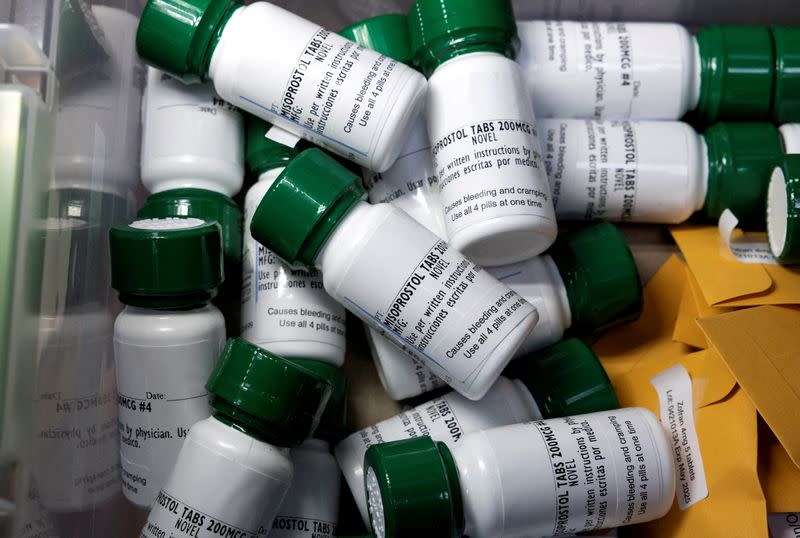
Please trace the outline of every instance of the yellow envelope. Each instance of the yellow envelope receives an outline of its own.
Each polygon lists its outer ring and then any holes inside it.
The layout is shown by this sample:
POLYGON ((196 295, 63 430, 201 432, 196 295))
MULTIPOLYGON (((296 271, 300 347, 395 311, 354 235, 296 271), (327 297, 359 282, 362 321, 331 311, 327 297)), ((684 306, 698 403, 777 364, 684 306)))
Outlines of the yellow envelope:
POLYGON ((708 306, 698 283, 691 271, 687 267, 687 282, 682 295, 677 318, 673 334, 673 340, 695 347, 703 349, 708 348, 708 342, 703 332, 696 321, 701 318, 715 316, 735 309, 727 307, 716 307, 708 306))
POLYGON ((800 468, 794 465, 786 451, 770 429, 763 421, 759 421, 759 451, 758 468, 762 489, 764 493, 768 512, 800 512, 800 468))
POLYGON ((741 310, 700 320, 699 324, 712 345, 719 353, 744 391, 749 395, 760 414, 786 450, 795 465, 800 464, 800 365, 800 311, 794 308, 771 306, 764 306, 741 310))
POLYGON ((658 396, 650 381, 651 377, 677 364, 683 364, 692 379, 695 420, 710 496, 684 510, 680 510, 676 501, 665 517, 635 529, 637 535, 650 538, 687 538, 720 536, 767 537, 766 506, 757 471, 757 425, 755 409, 746 394, 740 389, 715 350, 704 350, 688 354, 658 354, 642 360, 618 379, 617 385, 620 402, 623 406, 643 406, 658 414, 658 396))
POLYGON ((800 269, 774 265, 746 264, 722 253, 724 246, 720 238, 718 229, 713 226, 672 228, 671 232, 692 273, 697 280, 706 303, 712 306, 740 307, 779 304, 800 304, 800 269))

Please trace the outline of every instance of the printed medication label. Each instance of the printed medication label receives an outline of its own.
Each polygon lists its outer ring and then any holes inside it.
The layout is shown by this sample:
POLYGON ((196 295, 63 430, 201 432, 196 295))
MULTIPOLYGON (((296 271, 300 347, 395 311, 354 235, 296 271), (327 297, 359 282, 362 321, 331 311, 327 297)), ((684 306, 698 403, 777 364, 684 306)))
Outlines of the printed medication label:
POLYGON ((694 421, 691 378, 683 365, 676 365, 651 378, 651 382, 659 396, 661 421, 671 441, 676 471, 676 493, 680 509, 683 510, 707 497, 709 493, 705 476, 704 467, 694 421))
POLYGON ((750 264, 764 264, 777 265, 778 261, 773 254, 768 243, 760 241, 733 241, 732 237, 738 223, 738 219, 729 209, 725 209, 720 217, 718 224, 721 239, 725 250, 736 258, 739 262, 750 264))

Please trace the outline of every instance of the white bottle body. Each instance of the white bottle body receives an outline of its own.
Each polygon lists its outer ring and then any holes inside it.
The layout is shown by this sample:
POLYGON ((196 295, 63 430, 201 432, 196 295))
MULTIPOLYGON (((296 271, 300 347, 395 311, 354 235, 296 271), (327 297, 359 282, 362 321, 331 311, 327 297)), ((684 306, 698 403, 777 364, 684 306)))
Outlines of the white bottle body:
POLYGON ((557 235, 556 223, 529 96, 517 63, 497 53, 479 52, 458 56, 440 65, 430 77, 427 104, 427 116, 434 166, 439 182, 446 226, 450 244, 480 265, 489 266, 513 263, 535 256, 548 248, 557 235))
MULTIPOLYGON (((519 263, 506 266, 490 268, 486 271, 516 292, 537 309, 539 320, 536 326, 513 356, 517 358, 560 341, 564 333, 571 326, 571 315, 569 303, 563 281, 554 262, 549 255, 542 255, 519 263)), ((444 385, 430 369, 420 362, 415 360, 409 361, 402 351, 379 335, 370 333, 368 339, 380 379, 390 396, 396 400, 408 398, 419 395, 444 385)))
POLYGON ((452 446, 459 442, 465 434, 496 427, 541 419, 541 414, 537 405, 527 388, 519 380, 511 380, 501 376, 481 401, 472 401, 454 392, 449 393, 421 404, 407 411, 350 435, 336 446, 335 455, 365 523, 369 525, 369 519, 364 488, 363 461, 367 449, 374 444, 425 436, 452 446))
POLYGON ((532 97, 534 110, 538 118, 567 118, 676 120, 697 106, 700 90, 700 59, 696 41, 682 26, 670 23, 641 23, 554 21, 517 22, 521 45, 518 59, 532 97))
POLYGON ((779 131, 783 144, 785 154, 800 154, 800 123, 789 123, 780 126, 779 131))
POLYGON ((345 309, 326 293, 319 272, 292 269, 266 248, 255 241, 250 232, 250 225, 254 213, 267 190, 283 169, 278 168, 264 172, 256 184, 250 188, 245 198, 243 253, 242 304, 242 337, 254 344, 286 358, 304 358, 318 360, 341 366, 345 358, 345 309))
POLYGON ((425 77, 409 67, 363 47, 268 2, 257 2, 234 12, 226 24, 212 57, 209 73, 219 95, 236 106, 301 137, 370 169, 382 171, 391 166, 400 151, 405 133, 420 111, 426 87, 425 77), (272 51, 267 62, 263 51, 272 51))
POLYGON ((269 527, 263 528, 259 536, 270 536, 274 538, 334 538, 338 521, 341 474, 327 442, 316 439, 310 439, 291 450, 290 456, 294 469, 292 483, 276 516, 269 527))
POLYGON ((287 449, 279 448, 254 438, 211 417, 196 423, 190 430, 173 469, 159 493, 141 534, 142 538, 159 538, 165 536, 176 538, 218 538, 222 536, 235 536, 239 538, 257 538, 260 527, 267 521, 271 523, 292 481, 292 466, 287 449))
POLYGON ((175 463, 186 435, 193 424, 210 414, 205 384, 217 361, 225 342, 225 324, 221 312, 211 304, 197 309, 160 311, 128 306, 118 316, 115 324, 114 339, 117 379, 121 473, 124 494, 129 501, 143 508, 150 507, 175 463))
POLYGON ((451 449, 459 472, 466 526, 465 534, 475 538, 561 535, 646 522, 663 516, 671 507, 675 494, 675 472, 669 442, 657 418, 646 409, 629 408, 501 427, 472 434, 451 449), (595 509, 589 514, 589 505, 595 509))
POLYGON ((535 325, 538 317, 535 309, 517 294, 500 283, 401 210, 389 204, 372 205, 359 201, 344 217, 321 250, 315 262, 323 274, 323 280, 328 293, 361 319, 387 336, 411 355, 421 360, 456 390, 471 399, 479 399, 485 394, 535 325))
POLYGON ((687 124, 680 122, 570 120, 566 119, 547 119, 539 122, 545 160, 558 220, 605 220, 677 224, 684 221, 704 206, 708 180, 708 156, 704 139, 687 124))
POLYGON ((142 109, 142 139, 141 172, 142 183, 152 193, 179 188, 196 188, 217 192, 231 197, 240 191, 244 176, 244 127, 241 113, 216 95, 210 84, 185 84, 152 67, 148 67, 147 82, 142 109))

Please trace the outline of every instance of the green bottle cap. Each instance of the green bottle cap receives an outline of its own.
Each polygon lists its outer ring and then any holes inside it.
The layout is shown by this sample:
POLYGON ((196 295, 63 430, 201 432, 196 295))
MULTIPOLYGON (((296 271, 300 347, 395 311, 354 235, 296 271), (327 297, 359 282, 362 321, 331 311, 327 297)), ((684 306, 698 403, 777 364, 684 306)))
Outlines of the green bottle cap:
POLYGON ((288 164, 266 193, 253 216, 251 224, 251 233, 254 238, 289 264, 313 267, 315 258, 329 236, 352 207, 367 196, 360 178, 319 149, 313 148, 302 152, 288 164))
POLYGON ((766 194, 770 174, 775 164, 783 154, 783 148, 779 131, 773 125, 765 123, 718 123, 706 131, 703 136, 707 147, 708 163, 708 180, 704 211, 707 217, 715 221, 727 207, 738 217, 740 226, 747 229, 764 229, 766 194))
POLYGON ((221 252, 221 234, 219 224, 196 218, 138 219, 128 224, 113 226, 110 231, 110 244, 112 287, 118 291, 120 301, 128 305, 159 309, 183 308, 205 304, 215 296, 217 287, 223 282, 223 262, 221 252))
POLYGON ((223 253, 226 259, 241 264, 242 252, 243 217, 238 205, 230 198, 220 193, 203 189, 187 188, 179 188, 163 191, 150 195, 138 213, 138 218, 189 217, 194 217, 208 221, 217 221, 221 226, 223 246, 223 253))
POLYGON ((790 122, 800 122, 800 27, 776 26, 771 29, 774 43, 776 60, 774 97, 772 103, 772 119, 778 124, 790 122))
POLYGON ((631 252, 623 236, 615 226, 607 222, 601 222, 560 236, 548 252, 557 266, 566 290, 571 313, 572 327, 579 331, 598 332, 615 325, 638 318, 642 308, 642 288, 640 278, 631 252))
POLYGON ((425 436, 370 446, 365 455, 364 472, 368 509, 373 532, 377 535, 387 538, 434 535, 443 538, 461 538, 465 528, 461 491, 457 468, 451 453, 444 443, 434 441, 429 437, 425 436))
POLYGON ((271 169, 284 167, 296 156, 300 153, 302 142, 294 147, 287 146, 266 137, 267 132, 271 129, 272 125, 254 116, 248 116, 246 126, 246 150, 245 157, 248 168, 254 175, 259 175, 271 169))
POLYGON ((771 251, 781 264, 794 265, 800 264, 800 155, 786 155, 774 169, 768 186, 767 207, 767 232, 771 251))
POLYGON ((569 416, 619 408, 619 403, 610 380, 599 360, 592 350, 581 340, 570 338, 528 355, 521 360, 513 361, 508 373, 512 377, 517 378, 526 385, 537 404, 544 419, 569 416))
POLYGON ((206 79, 210 60, 225 24, 235 10, 243 5, 239 0, 148 0, 141 15, 136 38, 137 51, 143 61, 187 82, 194 82, 206 79))
POLYGON ((257 438, 279 446, 296 446, 313 436, 333 388, 324 377, 292 361, 286 360, 240 338, 230 338, 227 343, 216 366, 206 385, 215 417, 226 423, 257 438))
POLYGON ((519 40, 511 0, 418 0, 412 7, 408 15, 408 21, 412 48, 415 62, 428 77, 437 67, 448 60, 463 54, 478 52, 495 52, 514 59, 519 49, 519 40))
POLYGON ((413 58, 407 16, 400 14, 387 14, 365 19, 345 28, 339 32, 342 36, 362 46, 376 51, 399 62, 410 64, 413 58))
POLYGON ((345 432, 347 409, 347 382, 346 377, 342 369, 323 361, 304 359, 292 359, 291 361, 313 372, 327 381, 332 387, 332 392, 314 437, 333 443, 337 442, 344 437, 345 432))
POLYGON ((712 25, 702 30, 697 36, 700 58, 701 83, 699 101, 696 111, 702 120, 709 124, 722 119, 751 120, 762 120, 768 117, 771 105, 775 67, 775 59, 771 34, 768 28, 758 26, 712 25))

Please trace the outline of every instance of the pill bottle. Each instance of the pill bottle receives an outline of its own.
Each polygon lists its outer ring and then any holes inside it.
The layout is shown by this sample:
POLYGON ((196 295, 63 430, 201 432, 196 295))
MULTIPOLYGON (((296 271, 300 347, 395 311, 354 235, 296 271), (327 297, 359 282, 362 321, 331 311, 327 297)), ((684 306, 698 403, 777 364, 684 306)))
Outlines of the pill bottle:
POLYGON ((642 408, 625 408, 569 417, 535 421, 471 433, 452 446, 427 436, 371 446, 365 454, 365 485, 372 529, 378 538, 423 535, 426 529, 436 528, 439 536, 483 538, 562 535, 645 522, 662 517, 673 504, 675 493, 675 473, 670 444, 660 423, 650 411, 642 408))
POLYGON ((128 224, 111 227, 110 236, 112 284, 125 308, 117 317, 114 327, 114 339, 118 400, 121 471, 123 492, 128 500, 140 507, 150 508, 174 463, 190 427, 209 413, 205 383, 214 366, 225 341, 224 316, 210 302, 223 278, 220 229, 217 223, 194 218, 138 219, 128 224))
MULTIPOLYGON (((384 172, 375 172, 365 168, 362 172, 365 186, 368 192, 368 200, 372 203, 391 203, 405 211, 416 220, 441 237, 446 239, 442 208, 432 159, 424 114, 420 114, 416 122, 410 126, 403 148, 394 164, 384 172)), ((341 35, 359 44, 406 64, 411 64, 413 58, 406 15, 390 14, 365 19, 340 31, 341 35)))
POLYGON ((257 536, 260 528, 271 528, 271 523, 291 483, 293 471, 288 448, 298 445, 313 435, 332 389, 326 380, 312 371, 235 337, 228 341, 206 385, 212 415, 194 424, 188 434, 173 469, 160 492, 142 532, 143 538, 158 538, 168 534, 175 538, 206 536, 257 536))
POLYGON ((766 225, 769 245, 772 253, 781 264, 792 265, 800 265, 800 155, 786 155, 774 169, 769 182, 766 209, 766 225))
POLYGON ((245 198, 245 235, 243 243, 242 285, 241 292, 241 337, 282 357, 312 359, 329 362, 340 367, 345 359, 345 309, 326 293, 319 272, 315 269, 293 268, 283 262, 272 252, 254 240, 249 230, 253 216, 264 195, 287 165, 299 152, 294 148, 280 144, 266 137, 270 125, 256 118, 249 118, 247 124, 247 166, 259 179, 248 191, 245 198))
POLYGON ((569 339, 541 351, 525 363, 525 367, 514 380, 502 375, 482 400, 472 401, 452 392, 419 405, 407 411, 350 435, 337 445, 334 452, 364 520, 368 524, 367 506, 364 491, 363 461, 365 452, 370 446, 384 442, 427 436, 451 446, 456 445, 466 435, 473 432, 506 425, 617 408, 619 404, 609 379, 595 354, 581 340, 569 339))
POLYGON ((343 437, 345 425, 347 392, 346 378, 342 370, 328 363, 310 360, 294 360, 294 362, 316 373, 328 381, 333 388, 330 398, 313 438, 290 450, 290 457, 294 470, 293 480, 288 492, 270 527, 262 529, 263 534, 279 538, 334 538, 338 521, 341 475, 338 464, 330 451, 330 443, 335 443, 343 437))
POLYGON ((519 43, 510 0, 417 0, 408 15, 412 47, 416 63, 429 78, 426 114, 434 168, 438 181, 450 245, 481 266, 495 266, 518 262, 544 252, 556 238, 557 230, 547 178, 544 168, 530 98, 519 66, 514 60, 519 43))
MULTIPOLYGON (((539 312, 539 322, 514 356, 525 362, 531 359, 525 355, 561 340, 568 329, 575 333, 593 335, 612 326, 638 318, 642 308, 642 286, 636 265, 625 239, 615 226, 606 221, 562 234, 548 253, 517 264, 487 269, 489 273, 518 293, 539 312)), ((446 384, 421 362, 409 360, 400 350, 380 336, 372 340, 371 348, 380 380, 392 398, 398 400, 412 397, 446 384)))
POLYGON ((142 183, 152 194, 179 188, 197 188, 216 192, 233 197, 241 188, 244 175, 244 131, 242 113, 216 95, 211 84, 185 84, 166 73, 152 67, 147 67, 147 83, 142 104, 142 139, 141 172, 142 183))
POLYGON ((360 179, 318 149, 309 149, 294 158, 267 191, 252 218, 250 229, 254 238, 289 264, 316 268, 321 271, 326 291, 360 319, 388 336, 411 355, 423 361, 455 389, 471 399, 479 399, 485 394, 535 325, 538 318, 535 308, 398 208, 388 204, 368 204, 360 179))
POLYGON ((530 91, 537 117, 572 118, 678 120, 691 110, 704 123, 710 124, 720 120, 771 120, 780 123, 800 120, 800 99, 798 95, 800 55, 797 28, 723 25, 713 25, 692 36, 681 25, 669 23, 589 22, 567 21, 530 21, 518 23, 521 45, 518 60, 530 91))
POLYGON ((235 0, 149 0, 143 11, 137 34, 137 49, 144 61, 186 80, 210 79, 219 95, 235 106, 370 169, 383 171, 390 167, 401 150, 406 132, 419 113, 427 86, 424 77, 409 67, 359 45, 268 2, 256 2, 247 6, 235 0))

